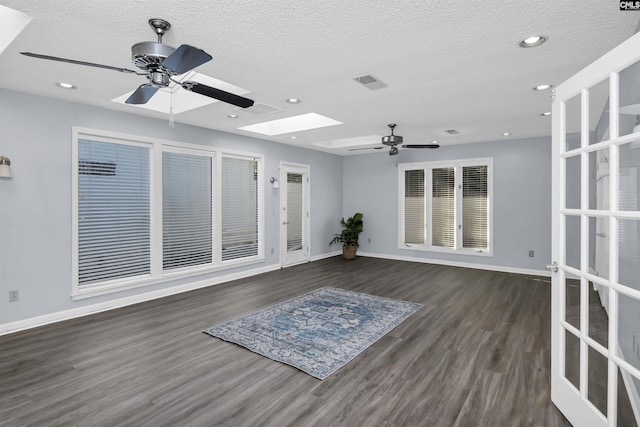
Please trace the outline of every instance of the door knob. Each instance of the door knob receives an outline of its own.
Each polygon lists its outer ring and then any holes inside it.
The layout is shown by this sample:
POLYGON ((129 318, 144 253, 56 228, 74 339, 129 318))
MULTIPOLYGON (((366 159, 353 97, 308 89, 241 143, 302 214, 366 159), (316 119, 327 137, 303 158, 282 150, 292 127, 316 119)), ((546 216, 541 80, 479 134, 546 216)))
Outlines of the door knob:
POLYGON ((551 265, 546 265, 546 269, 555 273, 558 272, 558 266, 557 262, 554 261, 551 265))

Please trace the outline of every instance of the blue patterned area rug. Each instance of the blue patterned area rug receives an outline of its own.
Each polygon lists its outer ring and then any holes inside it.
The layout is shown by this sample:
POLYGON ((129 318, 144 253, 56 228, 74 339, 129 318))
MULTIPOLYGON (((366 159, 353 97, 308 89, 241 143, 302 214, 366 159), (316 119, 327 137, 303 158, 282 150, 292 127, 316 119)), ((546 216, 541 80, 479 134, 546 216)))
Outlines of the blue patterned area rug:
POLYGON ((422 307, 422 304, 401 301, 329 287, 324 287, 264 309, 207 329, 204 332, 220 339, 240 345, 256 353, 297 368, 319 379, 324 379, 346 364, 422 307))

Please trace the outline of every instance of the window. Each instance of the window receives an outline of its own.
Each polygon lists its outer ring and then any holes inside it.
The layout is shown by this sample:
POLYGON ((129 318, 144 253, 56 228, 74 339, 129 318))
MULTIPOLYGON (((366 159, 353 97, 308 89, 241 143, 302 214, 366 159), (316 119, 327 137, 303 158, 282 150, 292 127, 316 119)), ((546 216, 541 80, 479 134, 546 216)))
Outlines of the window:
POLYGON ((78 143, 79 168, 77 193, 78 207, 78 283, 81 285, 126 277, 132 277, 149 275, 151 262, 150 239, 150 166, 149 147, 92 141, 81 139, 78 143))
POLYGON ((301 250, 305 241, 305 216, 306 212, 304 200, 305 198, 304 190, 303 173, 287 172, 287 229, 287 237, 286 244, 288 252, 293 251, 301 250))
POLYGON ((165 151, 162 155, 163 230, 163 266, 165 270, 201 265, 211 264, 213 260, 213 243, 212 228, 213 218, 212 195, 212 157, 208 155, 198 155, 191 153, 165 151))
POLYGON ((226 261, 258 255, 258 211, 258 162, 254 159, 225 156, 222 160, 222 208, 223 216, 222 239, 222 260, 226 261))
POLYGON ((492 159, 476 159, 472 160, 441 162, 431 162, 400 165, 399 174, 400 192, 403 196, 399 206, 401 223, 400 247, 433 251, 456 252, 474 254, 491 255, 492 251, 490 234, 491 230, 491 198, 492 178, 491 173, 492 159))
POLYGON ((74 275, 72 296, 80 298, 156 283, 167 278, 187 277, 221 268, 231 262, 239 265, 263 260, 262 199, 262 156, 224 152, 211 148, 75 128, 73 144, 73 200, 74 206, 73 267, 74 275))
POLYGON ((424 192, 425 186, 425 171, 421 169, 409 170, 405 171, 405 194, 404 203, 405 219, 404 230, 406 243, 419 244, 424 244, 425 240, 425 196, 424 192))

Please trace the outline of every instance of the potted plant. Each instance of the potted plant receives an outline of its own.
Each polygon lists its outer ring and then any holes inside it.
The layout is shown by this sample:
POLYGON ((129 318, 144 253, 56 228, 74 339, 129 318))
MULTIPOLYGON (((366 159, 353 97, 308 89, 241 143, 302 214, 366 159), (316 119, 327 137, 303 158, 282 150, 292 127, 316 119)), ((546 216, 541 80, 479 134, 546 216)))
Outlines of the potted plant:
POLYGON ((355 258, 358 245, 358 239, 359 235, 363 230, 363 214, 358 212, 346 220, 343 217, 340 221, 342 228, 341 234, 335 234, 335 236, 330 243, 330 245, 339 242, 343 244, 343 258, 350 260, 355 258))

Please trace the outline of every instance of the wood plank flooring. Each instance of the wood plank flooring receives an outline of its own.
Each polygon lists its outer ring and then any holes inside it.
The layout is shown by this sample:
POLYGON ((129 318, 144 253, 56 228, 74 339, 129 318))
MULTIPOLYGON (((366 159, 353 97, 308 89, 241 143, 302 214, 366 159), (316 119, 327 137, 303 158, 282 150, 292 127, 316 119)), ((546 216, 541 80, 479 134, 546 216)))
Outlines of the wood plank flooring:
POLYGON ((550 401, 550 285, 542 279, 505 273, 368 258, 345 261, 336 257, 82 318, 0 337, 0 426, 458 426, 566 426, 570 425, 550 401), (323 286, 331 286, 424 304, 423 308, 329 378, 320 381, 300 371, 202 333, 205 328, 323 286))

